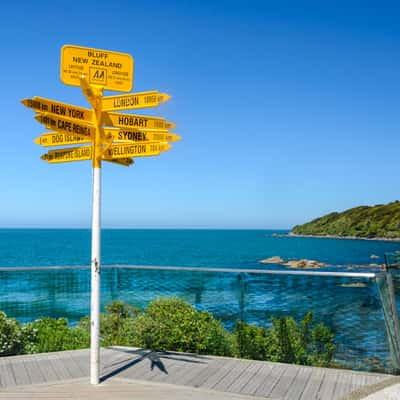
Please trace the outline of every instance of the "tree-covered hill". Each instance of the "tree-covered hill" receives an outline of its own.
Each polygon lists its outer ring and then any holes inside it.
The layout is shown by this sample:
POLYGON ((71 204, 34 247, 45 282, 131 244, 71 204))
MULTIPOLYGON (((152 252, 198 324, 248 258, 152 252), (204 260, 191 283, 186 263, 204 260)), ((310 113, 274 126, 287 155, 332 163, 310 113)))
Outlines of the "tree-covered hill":
POLYGON ((350 236, 368 238, 400 238, 400 200, 383 205, 367 206, 360 206, 341 212, 333 212, 304 224, 295 226, 292 230, 292 234, 324 236, 330 235, 337 236, 350 236))

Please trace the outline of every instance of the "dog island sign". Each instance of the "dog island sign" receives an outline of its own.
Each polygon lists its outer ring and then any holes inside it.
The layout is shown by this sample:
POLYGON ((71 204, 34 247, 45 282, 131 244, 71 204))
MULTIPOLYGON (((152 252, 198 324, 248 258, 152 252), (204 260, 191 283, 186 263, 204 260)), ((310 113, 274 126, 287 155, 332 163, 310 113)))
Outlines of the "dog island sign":
POLYGON ((95 49, 77 46, 65 45, 61 51, 61 57, 60 74, 62 82, 68 85, 77 86, 81 86, 81 76, 85 75, 89 84, 100 86, 105 89, 117 91, 127 92, 131 90, 133 85, 133 74, 134 62, 131 55, 112 51, 95 49))

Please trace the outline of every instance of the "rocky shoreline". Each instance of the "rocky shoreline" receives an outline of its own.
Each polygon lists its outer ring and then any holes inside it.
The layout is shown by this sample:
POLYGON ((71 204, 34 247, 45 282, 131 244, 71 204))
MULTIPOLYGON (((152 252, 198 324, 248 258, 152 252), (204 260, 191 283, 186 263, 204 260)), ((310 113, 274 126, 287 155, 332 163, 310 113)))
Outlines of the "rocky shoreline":
POLYGON ((350 236, 330 235, 313 235, 297 234, 290 232, 286 234, 282 233, 282 234, 275 233, 271 235, 277 237, 278 237, 311 238, 335 239, 352 240, 379 241, 400 242, 400 238, 388 238, 376 237, 370 238, 354 236, 350 236))
POLYGON ((314 260, 303 259, 295 260, 284 260, 279 256, 274 256, 266 259, 260 260, 259 261, 260 263, 269 264, 277 264, 285 266, 292 268, 303 269, 311 269, 320 268, 326 266, 326 264, 325 263, 314 260))
MULTIPOLYGON (((332 266, 322 262, 315 260, 304 259, 290 260, 285 260, 278 256, 274 256, 257 261, 264 264, 273 264, 280 265, 296 269, 314 269, 321 268, 327 266, 332 266)), ((380 269, 384 268, 384 264, 372 263, 367 264, 357 264, 359 265, 354 264, 342 266, 347 270, 352 270, 358 267, 371 267, 380 269)), ((374 254, 369 257, 372 259, 379 259, 380 257, 374 254)))

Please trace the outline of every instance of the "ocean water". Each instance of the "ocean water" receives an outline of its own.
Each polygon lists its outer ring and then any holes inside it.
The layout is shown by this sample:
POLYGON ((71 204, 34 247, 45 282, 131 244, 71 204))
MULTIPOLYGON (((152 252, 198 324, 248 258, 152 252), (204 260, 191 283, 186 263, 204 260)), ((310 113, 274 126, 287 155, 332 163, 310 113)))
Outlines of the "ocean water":
MULTIPOLYGON (((197 272, 159 270, 154 271, 121 268, 104 268, 102 274, 102 307, 111 301, 119 299, 144 308, 153 298, 161 296, 176 296, 186 300, 198 308, 210 311, 230 330, 238 319, 260 325, 269 326, 273 317, 290 315, 300 320, 309 309, 313 311, 315 321, 327 323, 334 330, 337 347, 335 360, 350 368, 391 370, 390 357, 381 305, 375 282, 371 279, 280 275, 276 276, 244 273, 197 272)), ((276 255, 286 259, 306 258, 319 260, 328 264, 325 270, 364 271, 377 269, 366 264, 383 262, 385 252, 400 250, 400 243, 392 242, 285 237, 276 235, 285 231, 255 230, 104 230, 102 234, 102 264, 125 266, 139 265, 197 267, 243 269, 287 269, 283 266, 262 264, 258 260, 276 255)), ((12 271, 13 267, 86 266, 90 264, 90 230, 24 229, 0 229, 0 267, 8 267, 7 271, 0 271, 0 309, 24 322, 44 316, 65 317, 74 325, 81 317, 89 314, 90 288, 90 273, 88 269, 40 271, 12 271)), ((400 283, 396 282, 396 292, 400 296, 400 283)))
MULTIPOLYGON (((337 267, 354 264, 382 263, 385 252, 400 250, 400 243, 376 241, 284 237, 274 236, 285 231, 257 230, 114 230, 108 229, 102 231, 102 264, 142 265, 244 268, 266 268, 258 260, 277 255, 287 259, 305 258, 318 260, 337 267), (379 259, 370 259, 371 255, 379 256, 379 259)), ((91 235, 90 230, 80 229, 0 229, 0 267, 10 267, 84 265, 90 265, 90 245, 91 235)))

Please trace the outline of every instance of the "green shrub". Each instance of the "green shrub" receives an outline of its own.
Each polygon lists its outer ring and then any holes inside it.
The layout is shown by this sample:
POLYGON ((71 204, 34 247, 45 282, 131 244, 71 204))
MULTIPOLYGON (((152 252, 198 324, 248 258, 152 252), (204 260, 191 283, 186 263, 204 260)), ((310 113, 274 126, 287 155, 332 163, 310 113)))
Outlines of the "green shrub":
POLYGON ((4 356, 20 354, 23 348, 23 344, 21 330, 19 322, 16 320, 11 318, 7 318, 6 314, 0 311, 0 356, 4 356))
POLYGON ((268 353, 268 340, 267 331, 264 327, 260 328, 254 325, 248 324, 244 322, 238 322, 234 329, 233 334, 237 341, 238 353, 239 357, 248 359, 259 360, 266 360, 268 353))
MULTIPOLYGON (((115 301, 105 306, 105 313, 100 314, 100 328, 101 346, 126 345, 128 344, 127 337, 127 321, 137 316, 140 311, 140 309, 134 306, 129 305, 121 301, 115 301)), ((90 317, 85 317, 80 320, 78 327, 89 333, 90 331, 90 317)))
POLYGON ((238 350, 241 357, 261 360, 319 366, 329 366, 334 355, 335 347, 333 340, 334 336, 331 330, 323 324, 318 324, 314 327, 312 327, 313 316, 310 310, 299 324, 292 317, 273 318, 272 325, 269 330, 241 322, 237 323, 233 333, 238 344, 238 350))
MULTIPOLYGON (((224 356, 236 356, 251 359, 321 366, 329 366, 334 355, 335 347, 333 340, 334 336, 331 330, 323 324, 313 325, 313 312, 308 312, 299 324, 292 317, 273 318, 270 329, 240 322, 237 323, 231 335, 209 312, 200 312, 184 301, 176 298, 157 298, 142 312, 137 308, 118 301, 112 303, 106 306, 105 314, 101 314, 101 344, 106 346, 111 345, 120 345, 135 346, 155 350, 177 351, 224 356)), ((27 353, 36 353, 69 350, 89 347, 90 339, 90 317, 82 318, 77 327, 69 327, 66 319, 43 318, 21 326, 15 319, 7 318, 5 314, 0 312, 0 356, 27 353)))
POLYGON ((180 299, 174 298, 158 298, 149 304, 145 311, 129 321, 125 328, 129 345, 147 348, 157 350, 167 350, 226 356, 232 356, 236 354, 236 346, 234 338, 225 330, 220 321, 216 320, 210 313, 197 311, 194 307, 180 299))
POLYGON ((22 330, 23 334, 24 348, 24 352, 29 354, 34 353, 50 352, 86 348, 89 346, 90 338, 87 331, 79 327, 74 328, 68 327, 66 319, 62 318, 57 319, 47 318, 43 318, 24 325, 22 330))

